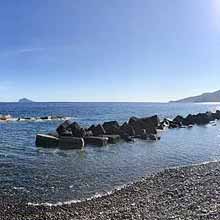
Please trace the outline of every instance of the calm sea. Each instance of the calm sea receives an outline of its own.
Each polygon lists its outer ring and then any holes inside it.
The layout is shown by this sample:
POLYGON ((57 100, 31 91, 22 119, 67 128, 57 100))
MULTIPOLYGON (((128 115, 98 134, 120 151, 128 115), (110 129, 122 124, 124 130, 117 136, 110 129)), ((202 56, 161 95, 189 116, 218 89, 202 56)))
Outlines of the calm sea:
MULTIPOLYGON (((215 126, 210 125, 197 127, 197 125, 191 129, 174 129, 163 132, 161 140, 157 142, 153 142, 137 140, 133 143, 121 143, 100 148, 88 146, 83 151, 79 150, 73 150, 65 151, 54 149, 40 149, 35 147, 35 134, 53 131, 61 121, 53 121, 41 122, 37 121, 35 122, 16 122, 0 123, 0 198, 7 200, 36 203, 54 203, 80 199, 90 197, 99 193, 103 193, 114 188, 135 180, 142 176, 147 175, 165 168, 170 167, 180 166, 216 160, 220 160, 220 122, 215 126)), ((54 115, 60 115, 73 118, 76 121, 86 126, 95 123, 111 120, 126 121, 131 116, 149 116, 157 113, 160 117, 174 118, 177 114, 186 115, 189 113, 195 113, 208 111, 214 111, 220 108, 220 104, 178 104, 172 103, 168 104, 136 103, 33 103, 29 104, 9 103, 0 103, 0 114, 10 114, 15 117, 28 117, 54 115)))

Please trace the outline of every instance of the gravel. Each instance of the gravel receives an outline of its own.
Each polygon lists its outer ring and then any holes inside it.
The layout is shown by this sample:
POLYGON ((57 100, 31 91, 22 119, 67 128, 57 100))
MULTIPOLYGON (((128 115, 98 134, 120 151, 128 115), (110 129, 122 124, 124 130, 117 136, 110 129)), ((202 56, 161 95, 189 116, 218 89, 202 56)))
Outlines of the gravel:
POLYGON ((0 198, 0 219, 5 220, 84 220, 88 219, 92 220, 129 219, 147 219, 151 220, 162 219, 166 220, 171 219, 190 219, 194 220, 199 219, 220 219, 220 162, 213 162, 205 164, 173 169, 168 169, 157 174, 143 178, 139 181, 127 186, 123 189, 114 191, 112 194, 86 201, 78 203, 66 205, 50 207, 44 206, 30 206, 14 201, 8 202, 5 198, 0 198))

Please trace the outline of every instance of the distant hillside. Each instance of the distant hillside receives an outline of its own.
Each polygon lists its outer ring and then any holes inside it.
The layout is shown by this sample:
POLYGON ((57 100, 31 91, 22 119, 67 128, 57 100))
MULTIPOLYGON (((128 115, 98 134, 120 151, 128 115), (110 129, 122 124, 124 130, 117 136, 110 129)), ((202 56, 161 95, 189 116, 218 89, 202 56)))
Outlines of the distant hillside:
POLYGON ((206 93, 196 96, 186 98, 175 101, 170 101, 172 102, 189 103, 207 102, 220 102, 220 90, 219 90, 217 91, 216 91, 212 93, 206 93))
POLYGON ((23 98, 18 101, 20 103, 32 103, 33 101, 26 98, 23 98))

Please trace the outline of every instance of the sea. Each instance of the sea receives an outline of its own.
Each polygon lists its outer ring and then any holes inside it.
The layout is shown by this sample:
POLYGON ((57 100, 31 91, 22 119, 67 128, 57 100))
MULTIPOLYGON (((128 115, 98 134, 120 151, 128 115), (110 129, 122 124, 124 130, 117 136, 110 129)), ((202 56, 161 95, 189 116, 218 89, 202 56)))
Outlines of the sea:
MULTIPOLYGON (((24 203, 31 205, 42 204, 52 205, 72 202, 105 194, 132 182, 138 180, 144 176, 153 174, 165 169, 170 168, 216 161, 220 160, 220 123, 218 122, 204 126, 195 126, 192 128, 166 130, 161 133, 161 141, 153 141, 136 140, 132 143, 120 142, 117 144, 101 147, 87 146, 82 150, 66 150, 37 148, 35 145, 35 138, 37 133, 47 133, 55 130, 62 120, 29 120, 14 121, 0 122, 0 198, 4 201, 14 201, 24 203)), ((75 103, 0 103, 0 114, 9 114, 16 118, 38 117, 49 116, 62 116, 78 122, 83 126, 88 126, 112 120, 117 120, 120 124, 126 121, 132 116, 143 117, 157 114, 161 118, 173 118, 177 115, 185 116, 190 113, 196 113, 210 111, 215 111, 220 109, 220 103, 205 103, 195 104, 173 103, 75 103)))

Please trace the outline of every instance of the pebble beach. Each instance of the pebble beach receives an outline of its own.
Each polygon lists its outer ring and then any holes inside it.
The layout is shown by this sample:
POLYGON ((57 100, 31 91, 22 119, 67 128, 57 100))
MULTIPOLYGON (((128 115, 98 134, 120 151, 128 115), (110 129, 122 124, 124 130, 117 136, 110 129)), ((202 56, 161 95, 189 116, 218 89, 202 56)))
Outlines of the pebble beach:
POLYGON ((174 219, 220 219, 220 162, 210 162, 210 163, 179 168, 167 169, 157 174, 142 178, 142 179, 119 190, 115 190, 112 194, 93 199, 71 204, 58 206, 32 206, 25 204, 5 201, 1 198, 0 207, 0 219, 5 220, 78 220, 95 219, 99 220, 116 219, 174 219))

